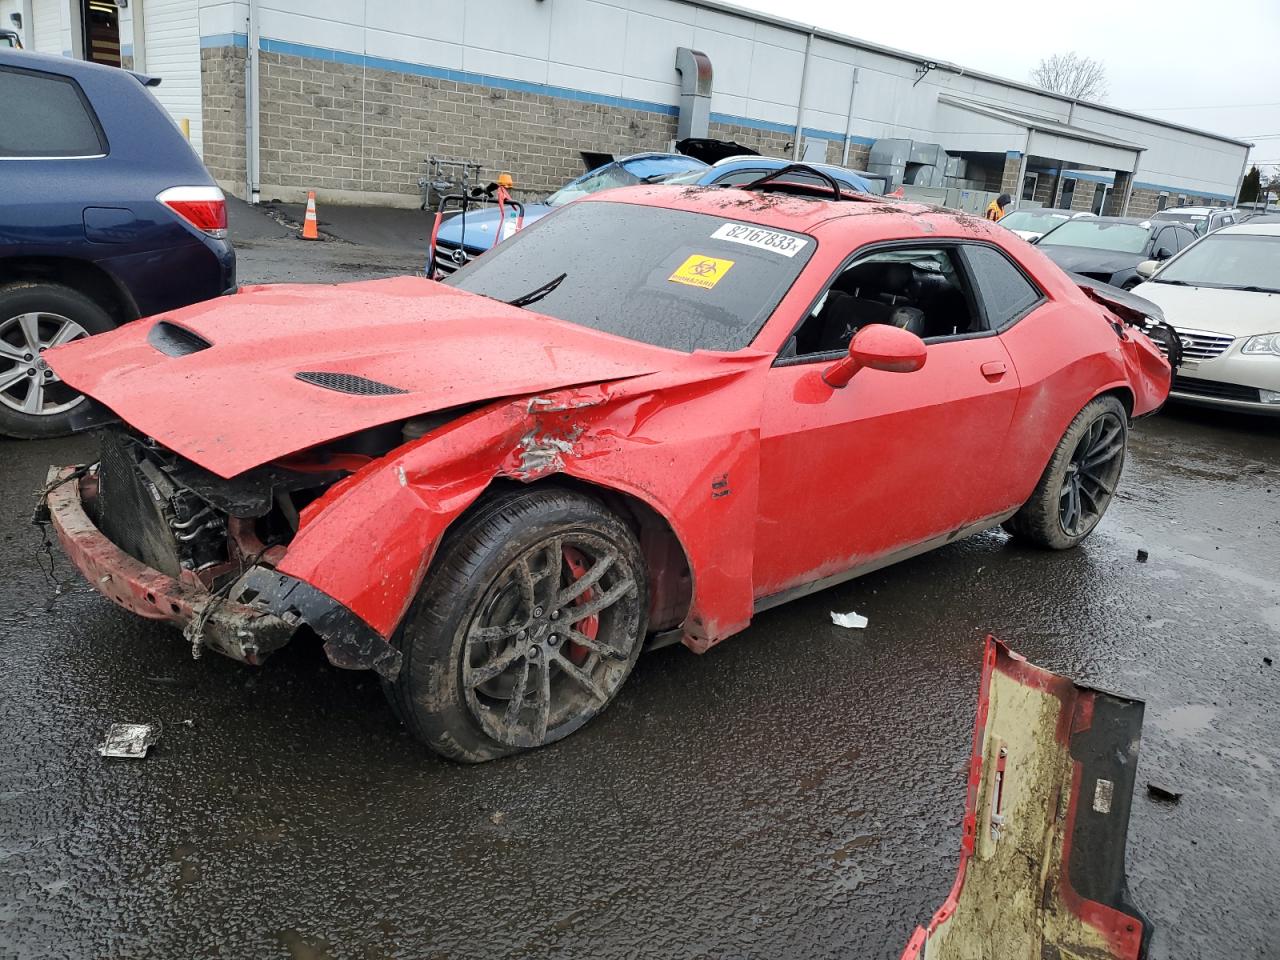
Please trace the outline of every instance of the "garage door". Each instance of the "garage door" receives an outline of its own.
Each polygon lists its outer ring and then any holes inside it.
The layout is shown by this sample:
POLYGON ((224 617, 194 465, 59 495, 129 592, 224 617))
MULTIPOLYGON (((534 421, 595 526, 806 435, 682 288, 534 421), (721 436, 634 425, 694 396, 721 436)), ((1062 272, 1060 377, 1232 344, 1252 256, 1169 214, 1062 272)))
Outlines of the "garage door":
POLYGON ((197 0, 141 0, 144 26, 145 73, 162 79, 160 85, 151 89, 176 122, 185 118, 190 121, 191 143, 202 156, 202 126, 199 28, 197 0))
POLYGON ((67 0, 33 0, 32 12, 33 47, 36 52, 54 55, 63 54, 62 37, 62 22, 61 7, 66 5, 67 0))

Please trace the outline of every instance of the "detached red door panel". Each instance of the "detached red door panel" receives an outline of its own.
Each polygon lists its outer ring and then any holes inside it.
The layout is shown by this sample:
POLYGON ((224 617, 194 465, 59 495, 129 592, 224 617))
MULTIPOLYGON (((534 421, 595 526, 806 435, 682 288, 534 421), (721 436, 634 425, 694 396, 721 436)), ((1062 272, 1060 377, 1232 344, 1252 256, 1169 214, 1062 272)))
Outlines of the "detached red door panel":
POLYGON ((1001 512, 1014 504, 1002 464, 1019 388, 1016 369, 999 337, 986 337, 930 344, 925 367, 911 374, 862 369, 843 390, 832 391, 820 381, 825 362, 771 368, 767 376, 761 420, 760 502, 754 560, 755 595, 758 599, 813 580, 837 574, 1001 512))

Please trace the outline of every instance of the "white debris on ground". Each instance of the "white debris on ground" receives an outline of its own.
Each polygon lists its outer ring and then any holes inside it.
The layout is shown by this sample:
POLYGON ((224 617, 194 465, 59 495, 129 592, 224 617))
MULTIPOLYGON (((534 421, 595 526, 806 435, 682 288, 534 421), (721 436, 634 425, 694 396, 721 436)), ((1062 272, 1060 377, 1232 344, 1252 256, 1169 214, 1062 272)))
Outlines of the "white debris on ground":
POLYGON ((103 742, 98 748, 99 755, 105 758, 144 758, 150 746, 159 739, 159 726, 150 724, 117 723, 111 725, 103 742))
POLYGON ((865 628, 869 622, 866 617, 851 611, 847 613, 839 613, 832 611, 831 616, 832 622, 837 626, 848 628, 861 629, 865 628))

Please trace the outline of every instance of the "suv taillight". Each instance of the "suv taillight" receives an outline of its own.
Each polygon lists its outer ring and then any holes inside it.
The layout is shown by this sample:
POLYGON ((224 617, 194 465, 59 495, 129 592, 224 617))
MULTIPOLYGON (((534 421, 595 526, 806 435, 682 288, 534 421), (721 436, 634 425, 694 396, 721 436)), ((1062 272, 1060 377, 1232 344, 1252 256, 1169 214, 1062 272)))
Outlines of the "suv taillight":
POLYGON ((227 213, 225 196, 217 186, 179 186, 169 188, 158 195, 157 200, 164 204, 189 223, 211 237, 222 238, 227 237, 227 213))

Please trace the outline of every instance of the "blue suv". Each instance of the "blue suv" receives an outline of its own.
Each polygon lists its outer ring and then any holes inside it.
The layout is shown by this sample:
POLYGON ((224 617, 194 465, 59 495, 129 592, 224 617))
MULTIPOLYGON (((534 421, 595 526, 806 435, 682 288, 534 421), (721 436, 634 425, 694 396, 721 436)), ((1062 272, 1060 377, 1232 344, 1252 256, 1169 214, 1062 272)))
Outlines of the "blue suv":
POLYGON ((138 318, 214 297, 235 287, 235 256, 227 236, 226 199, 188 142, 147 88, 159 81, 112 67, 0 48, 0 310, 0 435, 29 438, 61 435, 71 429, 84 399, 55 375, 40 356, 46 349, 112 328, 138 318))

